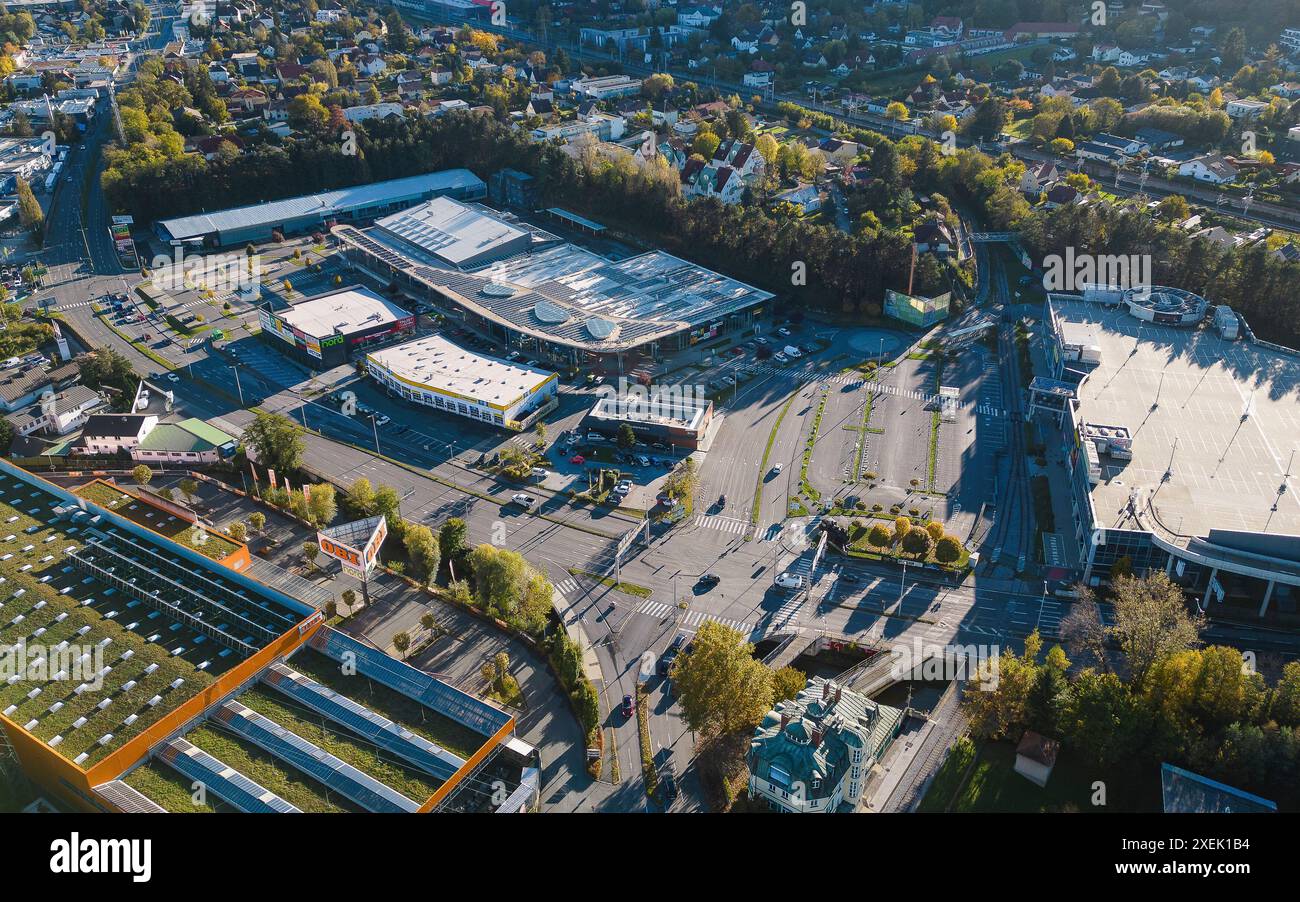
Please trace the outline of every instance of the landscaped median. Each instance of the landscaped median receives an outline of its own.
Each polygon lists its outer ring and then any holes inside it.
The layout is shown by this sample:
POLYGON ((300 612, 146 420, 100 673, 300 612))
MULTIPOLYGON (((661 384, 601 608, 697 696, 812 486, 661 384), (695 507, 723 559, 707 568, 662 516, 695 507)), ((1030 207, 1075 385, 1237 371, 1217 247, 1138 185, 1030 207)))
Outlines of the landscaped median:
POLYGON ((751 527, 757 526, 761 510, 764 480, 768 470, 768 460, 779 429, 790 407, 801 391, 802 387, 790 395, 790 396, 782 407, 768 437, 757 476, 755 496, 751 511, 751 527))
POLYGON ((636 686, 636 713, 641 754, 642 770, 647 796, 654 797, 658 788, 658 779, 653 760, 653 751, 649 725, 650 719, 648 698, 643 683, 638 682, 636 686))

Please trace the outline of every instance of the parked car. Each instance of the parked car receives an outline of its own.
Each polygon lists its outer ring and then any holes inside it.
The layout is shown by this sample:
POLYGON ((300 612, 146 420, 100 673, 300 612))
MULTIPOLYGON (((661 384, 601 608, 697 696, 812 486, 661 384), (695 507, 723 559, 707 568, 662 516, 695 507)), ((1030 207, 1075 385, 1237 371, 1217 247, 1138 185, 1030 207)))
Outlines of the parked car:
POLYGON ((577 454, 570 458, 569 462, 572 464, 581 466, 581 465, 585 464, 586 459, 582 454, 577 454))
POLYGON ((168 373, 166 377, 169 382, 175 383, 179 383, 180 379, 174 372, 172 373, 168 373))
POLYGON ((636 462, 639 466, 646 467, 650 466, 650 459, 643 455, 636 455, 635 458, 636 462))
POLYGON ((786 363, 790 359, 782 352, 777 352, 774 356, 775 360, 781 363, 786 363))
POLYGON ((535 498, 525 493, 517 493, 512 496, 513 502, 520 505, 529 510, 535 503, 535 498))
POLYGON ((532 477, 540 479, 543 479, 549 475, 548 471, 544 468, 540 467, 532 467, 530 472, 532 477))
POLYGON ((784 327, 782 327, 777 330, 780 335, 787 337, 791 335, 790 330, 784 327))

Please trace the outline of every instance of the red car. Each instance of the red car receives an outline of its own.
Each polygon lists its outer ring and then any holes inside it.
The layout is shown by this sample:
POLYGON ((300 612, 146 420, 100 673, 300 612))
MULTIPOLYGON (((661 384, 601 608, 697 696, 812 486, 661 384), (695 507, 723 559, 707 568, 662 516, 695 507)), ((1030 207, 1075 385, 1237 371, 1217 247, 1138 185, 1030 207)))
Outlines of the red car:
POLYGON ((583 465, 585 462, 585 458, 582 454, 577 454, 570 458, 570 463, 576 465, 583 465))
POLYGON ((634 711, 634 706, 633 697, 630 695, 624 695, 621 710, 622 715, 626 718, 632 718, 634 711))

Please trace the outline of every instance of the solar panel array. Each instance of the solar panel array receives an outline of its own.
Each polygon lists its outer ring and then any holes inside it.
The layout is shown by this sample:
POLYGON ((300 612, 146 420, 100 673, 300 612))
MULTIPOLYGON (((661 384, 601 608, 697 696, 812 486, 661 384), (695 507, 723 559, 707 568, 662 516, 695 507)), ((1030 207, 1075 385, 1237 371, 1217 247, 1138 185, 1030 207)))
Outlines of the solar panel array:
POLYGON ((248 813, 302 813, 298 808, 215 757, 182 738, 175 738, 162 747, 158 754, 160 759, 184 776, 199 783, 219 798, 241 811, 248 813))
POLYGON ((127 813, 158 814, 167 813, 166 809, 121 780, 114 780, 94 787, 95 793, 104 799, 119 811, 127 813))
POLYGON ((421 806, 393 789, 235 700, 227 700, 213 713, 217 721, 232 731, 370 811, 384 813, 415 813, 421 806))
POLYGON ((460 757, 413 733, 352 700, 316 682, 281 663, 275 663, 262 676, 263 682, 305 706, 353 731, 371 743, 405 760, 441 780, 447 780, 466 763, 460 757))
POLYGON ((509 715, 474 697, 329 627, 321 627, 309 640, 311 647, 336 661, 354 661, 358 672, 488 737, 493 736, 510 721, 509 715))

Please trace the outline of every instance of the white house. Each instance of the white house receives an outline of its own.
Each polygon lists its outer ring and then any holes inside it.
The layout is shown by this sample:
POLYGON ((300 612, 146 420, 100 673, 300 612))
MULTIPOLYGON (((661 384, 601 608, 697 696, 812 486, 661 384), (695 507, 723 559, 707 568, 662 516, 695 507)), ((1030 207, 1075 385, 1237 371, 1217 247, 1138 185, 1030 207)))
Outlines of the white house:
POLYGON ((82 452, 91 455, 113 455, 123 451, 133 451, 159 422, 158 416, 153 414, 93 414, 86 420, 82 430, 82 452))
POLYGON ((1253 119, 1258 117, 1261 113, 1269 108, 1270 104, 1264 101, 1248 99, 1234 99, 1227 102, 1224 110, 1231 119, 1253 119))
POLYGON ((1179 175, 1214 184, 1226 184, 1231 182, 1237 177, 1239 170, 1220 155, 1216 154, 1207 154, 1187 161, 1179 165, 1178 170, 1179 175))

